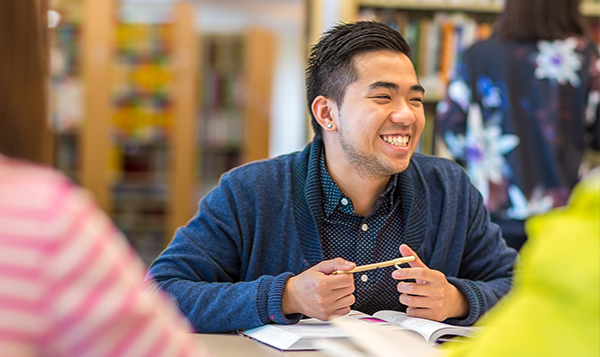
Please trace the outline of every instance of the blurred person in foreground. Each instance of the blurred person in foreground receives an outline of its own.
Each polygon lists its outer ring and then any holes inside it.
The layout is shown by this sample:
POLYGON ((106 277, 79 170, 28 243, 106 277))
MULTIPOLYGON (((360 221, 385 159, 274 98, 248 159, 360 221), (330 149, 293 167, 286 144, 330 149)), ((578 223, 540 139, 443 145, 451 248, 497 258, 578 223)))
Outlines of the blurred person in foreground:
POLYGON ((465 167, 475 185, 481 192, 494 222, 500 225, 509 246, 519 249, 526 239, 523 222, 528 217, 566 204, 571 190, 579 179, 581 162, 587 149, 600 150, 600 64, 598 46, 589 38, 585 20, 579 10, 580 0, 507 0, 493 35, 487 40, 477 43, 465 51, 447 89, 447 96, 438 106, 436 121, 437 136, 441 137, 451 156, 465 167))
POLYGON ((422 89, 410 59, 410 48, 401 34, 384 24, 366 21, 338 25, 326 32, 312 49, 307 68, 307 97, 315 138, 303 151, 241 166, 223 175, 218 186, 202 199, 199 210, 186 226, 178 229, 171 244, 151 266, 150 273, 179 303, 181 309, 200 332, 215 332, 251 328, 269 323, 292 324, 307 316, 325 320, 348 313, 351 308, 370 314, 383 309, 405 311, 410 315, 461 325, 471 325, 510 290, 515 251, 506 246, 497 225, 491 223, 480 195, 461 168, 452 161, 415 153, 425 122, 422 89), (398 270, 392 267, 351 274, 331 274, 337 270, 349 271, 356 266, 388 260, 409 255, 417 256, 409 268, 398 270))
POLYGON ((202 354, 194 344, 187 322, 162 294, 156 295, 144 290, 145 267, 129 244, 92 200, 88 193, 72 184, 64 175, 40 163, 49 163, 50 151, 46 102, 47 70, 45 38, 46 24, 44 11, 36 0, 1 0, 0 5, 0 129, 0 356, 197 356, 202 354))
POLYGON ((529 239, 523 247, 520 260, 515 275, 515 286, 509 295, 477 323, 485 328, 466 343, 446 344, 448 356, 597 356, 600 351, 600 168, 596 168, 586 175, 575 187, 566 207, 556 208, 542 215, 533 217, 526 221, 526 228, 529 239))

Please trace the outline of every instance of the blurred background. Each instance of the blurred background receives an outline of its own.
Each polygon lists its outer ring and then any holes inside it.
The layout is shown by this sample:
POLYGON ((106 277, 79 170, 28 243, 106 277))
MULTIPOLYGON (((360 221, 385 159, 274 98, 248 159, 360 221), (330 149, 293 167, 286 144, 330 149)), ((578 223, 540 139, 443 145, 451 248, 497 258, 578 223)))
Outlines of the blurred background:
MULTIPOLYGON (((53 13, 50 17, 51 95, 51 123, 54 134, 54 166, 66 173, 76 182, 88 188, 146 261, 150 263, 169 242, 175 230, 193 216, 199 201, 218 181, 222 173, 243 163, 299 150, 312 138, 304 95, 304 70, 309 48, 323 31, 340 21, 375 19, 397 28, 413 46, 413 61, 426 93, 427 126, 420 143, 422 152, 441 155, 433 137, 433 118, 437 102, 443 97, 447 78, 462 49, 491 34, 492 24, 504 5, 502 0, 45 0, 53 13)), ((591 26, 593 39, 600 44, 600 1, 584 0, 581 7, 591 26)))

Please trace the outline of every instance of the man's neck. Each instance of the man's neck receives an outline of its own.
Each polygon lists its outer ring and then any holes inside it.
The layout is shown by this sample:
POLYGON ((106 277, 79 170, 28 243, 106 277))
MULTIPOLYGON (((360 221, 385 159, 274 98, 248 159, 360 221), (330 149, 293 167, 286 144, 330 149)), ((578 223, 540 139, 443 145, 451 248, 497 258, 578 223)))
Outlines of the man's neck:
POLYGON ((367 176, 353 168, 346 165, 339 161, 335 162, 331 162, 326 158, 326 162, 329 174, 333 180, 338 186, 342 192, 352 200, 354 208, 354 213, 361 215, 366 217, 374 209, 377 199, 385 190, 390 180, 390 176, 367 176))

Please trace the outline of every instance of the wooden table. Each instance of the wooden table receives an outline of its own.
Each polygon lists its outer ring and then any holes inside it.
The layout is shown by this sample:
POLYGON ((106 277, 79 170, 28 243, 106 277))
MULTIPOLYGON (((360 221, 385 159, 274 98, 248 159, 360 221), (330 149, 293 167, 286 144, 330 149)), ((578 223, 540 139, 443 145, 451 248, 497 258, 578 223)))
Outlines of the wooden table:
POLYGON ((194 338, 198 344, 202 346, 211 353, 212 357, 230 357, 234 356, 255 357, 279 357, 283 356, 288 357, 326 357, 327 355, 319 351, 293 351, 283 352, 261 343, 239 335, 233 334, 194 334, 194 338))

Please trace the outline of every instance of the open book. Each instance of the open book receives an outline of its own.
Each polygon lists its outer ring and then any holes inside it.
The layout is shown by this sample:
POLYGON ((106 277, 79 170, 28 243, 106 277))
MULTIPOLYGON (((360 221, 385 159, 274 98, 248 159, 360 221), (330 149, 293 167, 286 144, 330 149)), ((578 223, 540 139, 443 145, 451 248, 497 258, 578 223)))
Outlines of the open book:
MULTIPOLYGON (((317 341, 324 339, 334 339, 341 340, 350 338, 350 333, 343 330, 330 323, 312 319, 301 320, 297 325, 282 325, 270 324, 240 332, 245 336, 266 344, 281 350, 310 350, 318 348, 317 341)), ((354 319, 366 324, 376 325, 389 330, 401 330, 410 331, 430 345, 438 344, 458 336, 468 337, 475 329, 470 327, 457 326, 425 319, 412 317, 403 312, 382 310, 371 316, 354 310, 344 317, 354 319)))
MULTIPOLYGON (((423 337, 425 341, 432 345, 442 343, 459 336, 468 337, 475 331, 474 327, 452 325, 422 318, 412 317, 403 312, 385 310, 376 312, 373 316, 376 319, 372 319, 362 317, 358 314, 354 315, 362 321, 369 319, 369 322, 380 324, 384 327, 397 328, 409 330, 417 333, 423 337)), ((354 314, 351 311, 350 315, 354 314)))

